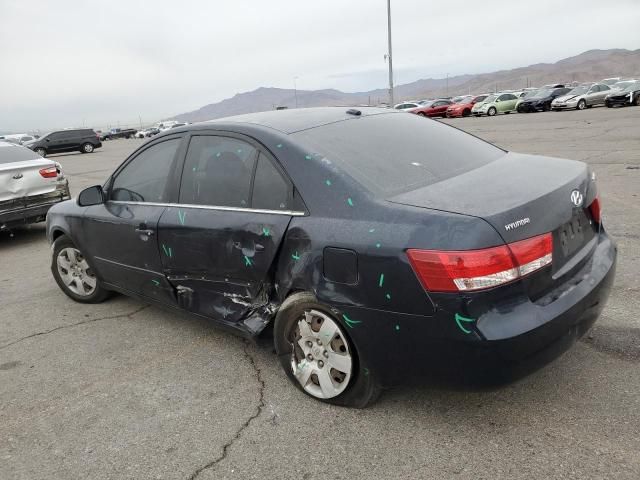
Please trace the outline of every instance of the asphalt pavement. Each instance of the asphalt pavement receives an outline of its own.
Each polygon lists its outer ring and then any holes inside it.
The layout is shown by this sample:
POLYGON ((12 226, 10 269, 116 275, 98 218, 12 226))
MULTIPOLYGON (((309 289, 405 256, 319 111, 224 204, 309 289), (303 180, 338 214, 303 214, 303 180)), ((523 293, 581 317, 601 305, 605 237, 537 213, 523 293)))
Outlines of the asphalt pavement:
MULTIPOLYGON (((640 286, 640 108, 634 107, 443 120, 448 123, 511 150, 582 160, 590 163, 598 178, 606 228, 619 244, 619 261, 615 284, 608 304, 593 330, 558 360, 523 380, 492 391, 449 390, 427 385, 401 387, 384 392, 379 401, 368 409, 356 410, 326 405, 308 398, 288 383, 268 343, 249 343, 194 317, 171 313, 119 295, 100 305, 80 305, 63 295, 49 273, 50 253, 42 224, 0 235, 0 479, 319 479, 565 479, 639 479, 640 470, 640 286)), ((142 140, 114 140, 92 154, 54 155, 70 179, 72 193, 102 181, 142 140)))

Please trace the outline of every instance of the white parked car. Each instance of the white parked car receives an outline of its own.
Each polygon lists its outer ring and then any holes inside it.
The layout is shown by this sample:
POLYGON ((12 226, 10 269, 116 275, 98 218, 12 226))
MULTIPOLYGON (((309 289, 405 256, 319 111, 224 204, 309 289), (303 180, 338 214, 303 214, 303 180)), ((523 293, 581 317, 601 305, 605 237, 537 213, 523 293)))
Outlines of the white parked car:
POLYGON ((60 164, 42 157, 30 149, 17 144, 0 141, 0 231, 22 224, 34 223, 44 221, 48 210, 55 204, 70 198, 70 194, 67 180, 62 173, 60 164))
POLYGON ((604 105, 606 96, 611 93, 611 89, 608 85, 601 83, 579 85, 566 94, 555 98, 551 103, 551 109, 555 111, 566 109, 573 109, 582 110, 597 105, 604 105))
POLYGON ((393 109, 403 110, 407 110, 415 108, 418 108, 422 106, 419 102, 401 102, 403 103, 396 104, 393 109))

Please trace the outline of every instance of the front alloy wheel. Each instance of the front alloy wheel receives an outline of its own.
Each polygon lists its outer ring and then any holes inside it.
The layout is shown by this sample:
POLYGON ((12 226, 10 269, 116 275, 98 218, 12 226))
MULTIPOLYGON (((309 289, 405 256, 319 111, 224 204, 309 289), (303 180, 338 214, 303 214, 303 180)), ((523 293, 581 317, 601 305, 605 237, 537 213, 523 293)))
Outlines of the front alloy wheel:
POLYGON ((497 109, 494 107, 492 107, 488 109, 487 114, 489 116, 495 116, 497 113, 497 109))
POLYGON ((578 110, 583 110, 587 107, 586 102, 584 99, 582 99, 578 102, 577 107, 578 110))

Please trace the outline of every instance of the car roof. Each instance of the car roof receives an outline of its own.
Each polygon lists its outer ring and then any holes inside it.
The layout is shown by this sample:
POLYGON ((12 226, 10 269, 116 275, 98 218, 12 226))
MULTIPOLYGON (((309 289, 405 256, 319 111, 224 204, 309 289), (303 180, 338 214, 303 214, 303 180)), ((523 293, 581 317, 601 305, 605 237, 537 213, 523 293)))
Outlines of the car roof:
POLYGON ((342 121, 352 120, 362 117, 385 114, 402 114, 404 113, 394 109, 372 107, 327 107, 305 108, 266 111, 228 117, 208 121, 199 124, 200 126, 218 123, 241 123, 258 125, 268 127, 288 134, 342 121), (355 113, 347 113, 349 111, 355 113))

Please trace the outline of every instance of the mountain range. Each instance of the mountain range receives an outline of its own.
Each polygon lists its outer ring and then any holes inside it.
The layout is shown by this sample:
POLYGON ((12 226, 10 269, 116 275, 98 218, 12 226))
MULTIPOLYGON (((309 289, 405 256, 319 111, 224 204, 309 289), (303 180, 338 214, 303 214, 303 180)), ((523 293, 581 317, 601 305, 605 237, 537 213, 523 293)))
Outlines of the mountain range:
MULTIPOLYGON (((640 50, 611 49, 607 50, 592 50, 552 63, 541 63, 512 69, 480 74, 468 74, 451 77, 447 79, 422 79, 409 83, 395 86, 394 93, 396 101, 415 99, 432 98, 440 96, 473 93, 483 93, 555 83, 597 81, 607 77, 640 78, 640 50)), ((201 107, 197 110, 177 115, 171 118, 180 121, 197 122, 234 115, 275 109, 277 107, 307 107, 344 105, 376 105, 387 101, 389 91, 385 88, 362 92, 343 92, 335 89, 313 90, 298 90, 267 87, 261 87, 249 92, 239 93, 230 98, 201 107)))

